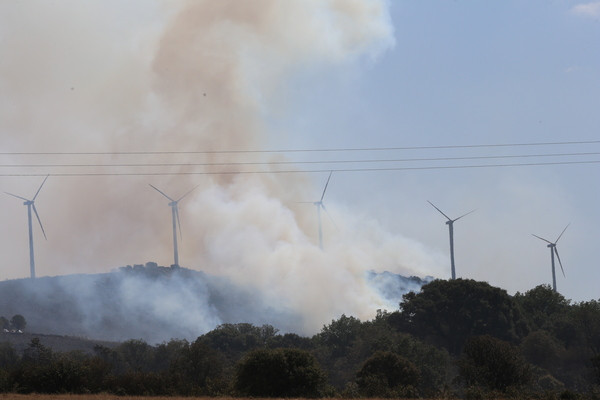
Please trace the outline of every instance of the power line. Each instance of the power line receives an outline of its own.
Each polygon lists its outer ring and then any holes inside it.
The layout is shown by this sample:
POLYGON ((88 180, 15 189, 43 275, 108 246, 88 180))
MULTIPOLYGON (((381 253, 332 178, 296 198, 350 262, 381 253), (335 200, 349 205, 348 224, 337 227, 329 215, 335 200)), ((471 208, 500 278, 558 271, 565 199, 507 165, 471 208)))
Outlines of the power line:
POLYGON ((566 165, 600 164, 600 160, 585 160, 583 161, 549 162, 529 163, 497 164, 460 165, 442 166, 402 167, 362 168, 332 169, 298 170, 270 170, 248 171, 191 171, 185 172, 181 171, 175 172, 130 172, 66 173, 24 173, 0 174, 0 177, 37 177, 50 175, 57 177, 100 176, 164 176, 187 175, 230 175, 253 174, 284 174, 307 173, 340 172, 361 172, 394 171, 429 170, 461 169, 492 168, 541 166, 566 165))
POLYGON ((14 156, 21 155, 107 155, 166 155, 189 154, 232 154, 255 153, 293 153, 316 152, 351 152, 374 151, 416 150, 441 149, 491 148, 504 147, 546 146, 578 145, 585 144, 600 144, 600 140, 594 140, 592 141, 574 141, 552 142, 509 143, 461 145, 416 146, 396 147, 368 147, 346 148, 287 149, 269 150, 216 150, 194 151, 135 151, 113 152, 0 152, 0 155, 14 156))
POLYGON ((347 160, 321 160, 299 161, 276 161, 254 162, 220 162, 198 163, 140 163, 118 164, 108 164, 104 163, 96 164, 0 164, 0 168, 55 168, 62 167, 66 168, 111 167, 171 167, 214 166, 231 166, 254 165, 286 165, 319 164, 338 164, 361 163, 380 163, 403 162, 444 161, 484 160, 493 159, 536 158, 559 157, 576 157, 583 156, 600 155, 600 152, 583 152, 579 153, 561 153, 539 154, 509 155, 480 156, 458 157, 411 158, 397 159, 369 159, 347 160))

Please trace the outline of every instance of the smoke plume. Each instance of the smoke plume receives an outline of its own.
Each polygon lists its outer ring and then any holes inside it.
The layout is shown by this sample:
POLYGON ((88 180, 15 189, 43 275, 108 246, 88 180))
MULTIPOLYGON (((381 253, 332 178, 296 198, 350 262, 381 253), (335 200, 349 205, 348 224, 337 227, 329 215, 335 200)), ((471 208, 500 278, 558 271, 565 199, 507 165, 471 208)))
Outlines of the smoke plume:
MULTIPOLYGON (((322 183, 302 174, 240 174, 235 172, 269 168, 230 163, 268 162, 281 158, 265 153, 238 153, 234 151, 267 149, 272 134, 266 121, 286 96, 286 83, 298 73, 326 71, 377 58, 395 43, 386 0, 302 0, 196 1, 136 2, 124 8, 120 1, 94 2, 64 1, 60 3, 4 2, 0 5, 0 122, 2 152, 58 152, 50 155, 3 155, 5 164, 64 165, 2 169, 7 174, 37 174, 41 177, 0 177, 1 189, 26 197, 33 196, 46 173, 51 175, 35 202, 48 236, 47 242, 35 231, 38 276, 100 272, 119 266, 152 260, 164 265, 172 264, 171 218, 167 200, 148 186, 150 182, 175 199, 198 185, 180 204, 181 227, 180 262, 183 266, 222 276, 254 293, 262 302, 303 316, 302 333, 312 332, 344 312, 363 318, 372 316, 378 308, 396 308, 366 277, 371 270, 422 276, 436 273, 440 262, 418 243, 383 230, 376 222, 336 204, 328 204, 337 227, 324 218, 325 251, 318 248, 316 207, 296 202, 317 199, 322 183), (116 167, 112 164, 180 164, 176 166, 116 167), (126 172, 142 175, 95 175, 126 172), (186 166, 190 164, 226 163, 222 165, 186 166), (63 154, 75 152, 112 153, 108 154, 63 154), (128 152, 165 152, 160 154, 132 154, 128 152), (61 176, 73 172, 93 175, 61 176), (151 175, 166 172, 174 175, 151 175)), ((4 278, 24 277, 28 273, 26 208, 8 195, 1 204, 7 212, 0 222, 3 229, 4 278)), ((176 314, 186 303, 167 307, 151 306, 154 313, 176 314)), ((198 325, 199 334, 218 321, 208 307, 201 316, 212 323, 198 325)), ((131 283, 128 292, 132 298, 147 288, 131 283)), ((189 292, 185 302, 205 302, 189 292)), ((157 294, 165 290, 153 287, 157 294)))

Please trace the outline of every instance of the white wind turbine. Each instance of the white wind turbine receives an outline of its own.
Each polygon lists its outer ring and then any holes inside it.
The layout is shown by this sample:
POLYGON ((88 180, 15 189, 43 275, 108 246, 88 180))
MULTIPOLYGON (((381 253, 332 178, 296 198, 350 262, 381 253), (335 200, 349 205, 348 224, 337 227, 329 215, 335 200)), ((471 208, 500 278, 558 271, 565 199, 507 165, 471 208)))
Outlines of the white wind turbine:
POLYGON ((551 267, 552 271, 553 289, 556 293, 557 290, 556 285, 555 260, 554 257, 555 253, 559 263, 564 277, 565 275, 564 270, 560 258, 559 254, 557 250, 556 245, 558 241, 566 230, 570 224, 570 222, 563 230, 556 240, 554 242, 550 242, 550 241, 534 234, 531 234, 537 238, 548 243, 547 247, 550 248, 551 256, 551 267))
POLYGON ((323 190, 320 200, 313 202, 300 202, 303 203, 310 203, 314 204, 317 208, 318 224, 319 246, 322 251, 323 248, 323 239, 322 230, 321 211, 322 208, 326 213, 327 211, 323 201, 332 173, 331 170, 323 190))
POLYGON ((30 258, 30 276, 32 279, 35 278, 35 265, 34 252, 33 241, 32 218, 32 208, 38 221, 43 234, 45 239, 47 239, 45 232, 35 205, 35 201, 42 187, 47 180, 48 176, 46 176, 39 188, 32 199, 27 199, 23 197, 10 193, 4 192, 9 195, 20 199, 24 201, 23 205, 27 205, 28 217, 29 248, 30 258))
POLYGON ((447 219, 446 223, 449 228, 450 249, 451 267, 451 277, 453 280, 456 279, 455 267, 454 252, 453 224, 453 223, 467 215, 473 213, 475 210, 469 212, 460 216, 460 217, 453 219, 450 218, 437 207, 429 201, 428 202, 447 219))
POLYGON ((178 209, 178 202, 189 194, 200 185, 197 185, 182 196, 176 200, 173 199, 157 188, 151 184, 149 184, 151 187, 170 200, 169 206, 171 207, 172 215, 173 244, 174 252, 174 266, 178 267, 179 265, 178 246, 177 241, 177 227, 179 227, 179 233, 181 238, 181 228, 178 209))

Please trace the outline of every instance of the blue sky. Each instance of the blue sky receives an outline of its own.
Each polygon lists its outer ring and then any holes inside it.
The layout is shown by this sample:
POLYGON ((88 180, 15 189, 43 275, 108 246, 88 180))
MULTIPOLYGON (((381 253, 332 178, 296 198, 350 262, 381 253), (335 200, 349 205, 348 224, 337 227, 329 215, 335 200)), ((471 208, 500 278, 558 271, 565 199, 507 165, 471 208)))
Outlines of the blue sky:
MULTIPOLYGON (((296 148, 400 147, 586 141, 597 140, 600 123, 600 3, 529 1, 484 2, 464 1, 395 1, 391 3, 391 18, 394 28, 395 46, 374 60, 367 60, 354 68, 331 71, 323 78, 290 90, 300 101, 284 121, 296 131, 276 145, 296 148), (587 4, 589 13, 577 10, 587 4)), ((443 218, 425 200, 430 200, 453 218, 473 209, 478 211, 455 224, 458 275, 488 281, 512 292, 523 291, 542 283, 551 284, 550 257, 544 243, 531 236, 531 232, 553 241, 568 223, 572 223, 558 245, 567 278, 558 275, 558 288, 568 299, 581 300, 599 297, 596 286, 600 273, 595 247, 599 234, 598 164, 477 169, 336 173, 329 187, 328 200, 362 210, 382 222, 390 230, 418 240, 442 255, 448 252, 447 230, 443 218)), ((387 152, 383 158, 488 156, 493 155, 598 152, 599 144, 585 145, 387 152)), ((551 161, 599 160, 594 156, 555 158, 551 161)), ((326 173, 314 177, 316 186, 325 181, 326 173)), ((499 163, 534 161, 529 159, 508 160, 499 163)), ((466 164, 486 164, 472 160, 466 164)))

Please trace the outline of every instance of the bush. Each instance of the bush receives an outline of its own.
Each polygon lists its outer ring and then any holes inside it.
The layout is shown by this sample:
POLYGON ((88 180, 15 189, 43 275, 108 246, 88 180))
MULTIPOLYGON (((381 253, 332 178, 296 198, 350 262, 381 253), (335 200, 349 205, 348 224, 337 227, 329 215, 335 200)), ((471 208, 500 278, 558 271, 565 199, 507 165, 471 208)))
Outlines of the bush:
POLYGON ((488 389, 504 392, 510 387, 526 385, 531 379, 531 372, 529 366, 522 358, 515 347, 508 343, 490 336, 479 336, 469 339, 466 343, 463 354, 459 361, 459 378, 468 386, 480 386, 488 389))
POLYGON ((377 352, 365 362, 360 370, 357 374, 356 382, 362 395, 370 397, 402 397, 414 395, 414 389, 418 384, 419 378, 419 374, 418 370, 414 364, 402 357, 394 353, 388 352, 377 352))
POLYGON ((325 376, 314 357, 306 351, 295 349, 259 349, 251 352, 237 364, 234 387, 239 394, 247 396, 264 397, 319 397, 325 389, 325 376))

